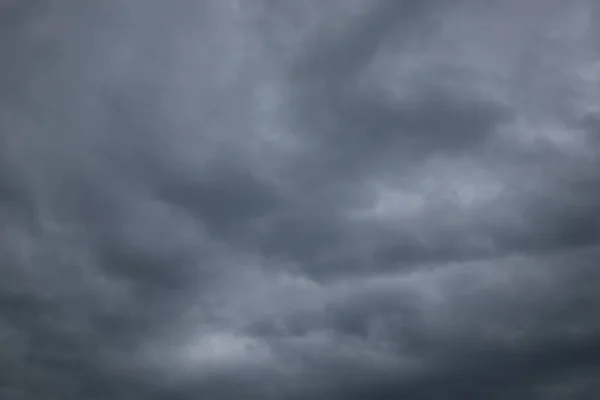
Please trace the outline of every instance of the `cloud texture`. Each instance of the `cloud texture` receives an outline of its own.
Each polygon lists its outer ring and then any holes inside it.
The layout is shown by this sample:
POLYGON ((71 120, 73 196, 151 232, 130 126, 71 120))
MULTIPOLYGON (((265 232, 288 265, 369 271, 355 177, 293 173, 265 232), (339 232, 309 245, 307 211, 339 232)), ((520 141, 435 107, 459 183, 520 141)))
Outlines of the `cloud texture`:
POLYGON ((379 399, 593 399, 599 397, 600 353, 600 44, 600 10, 594 0, 462 0, 451 2, 420 0, 201 0, 0 0, 0 398, 5 399, 379 399))

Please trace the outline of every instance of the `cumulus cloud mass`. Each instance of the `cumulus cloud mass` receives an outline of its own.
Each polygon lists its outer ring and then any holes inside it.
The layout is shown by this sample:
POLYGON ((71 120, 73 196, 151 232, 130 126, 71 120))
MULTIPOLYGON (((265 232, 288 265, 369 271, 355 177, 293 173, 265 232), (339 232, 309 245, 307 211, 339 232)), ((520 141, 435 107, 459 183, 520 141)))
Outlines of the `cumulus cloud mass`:
POLYGON ((596 0, 0 0, 0 398, 8 400, 52 399, 307 400, 599 399, 600 393, 600 8, 596 0))

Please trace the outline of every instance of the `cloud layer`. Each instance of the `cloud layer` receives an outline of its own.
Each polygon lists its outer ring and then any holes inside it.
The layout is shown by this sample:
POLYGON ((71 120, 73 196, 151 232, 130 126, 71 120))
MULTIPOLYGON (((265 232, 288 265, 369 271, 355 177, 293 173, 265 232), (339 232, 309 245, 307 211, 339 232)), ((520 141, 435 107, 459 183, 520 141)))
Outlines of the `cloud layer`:
POLYGON ((4 399, 238 399, 592 399, 600 392, 594 377, 600 372, 600 268, 600 178, 598 8, 593 0, 452 2, 396 0, 282 1, 101 0, 0 1, 0 310, 0 396, 4 399))

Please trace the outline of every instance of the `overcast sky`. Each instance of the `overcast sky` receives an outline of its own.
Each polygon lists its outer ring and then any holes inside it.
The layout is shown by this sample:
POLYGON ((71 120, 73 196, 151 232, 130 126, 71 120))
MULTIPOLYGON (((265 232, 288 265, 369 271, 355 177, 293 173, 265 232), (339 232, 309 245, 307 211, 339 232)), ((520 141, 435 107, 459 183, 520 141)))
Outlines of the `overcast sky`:
POLYGON ((109 400, 240 400, 454 400, 463 399, 590 400, 600 398, 600 117, 600 2, 589 0, 0 0, 0 397, 4 400, 62 399, 109 400))

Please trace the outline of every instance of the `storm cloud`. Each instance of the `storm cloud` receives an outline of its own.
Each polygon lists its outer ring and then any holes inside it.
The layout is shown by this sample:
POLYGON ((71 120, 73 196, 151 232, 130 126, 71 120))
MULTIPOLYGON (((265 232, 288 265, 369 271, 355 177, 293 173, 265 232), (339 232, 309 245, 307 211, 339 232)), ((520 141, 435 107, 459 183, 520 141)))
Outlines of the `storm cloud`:
POLYGON ((446 2, 425 0, 201 0, 0 0, 0 398, 8 399, 458 399, 593 399, 600 395, 600 225, 600 10, 594 0, 503 0, 446 2))

